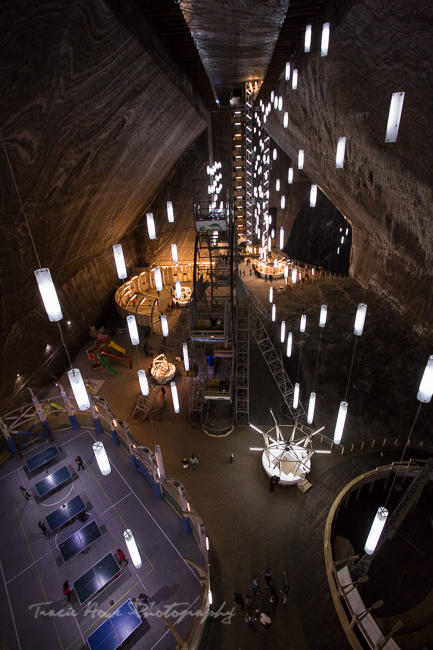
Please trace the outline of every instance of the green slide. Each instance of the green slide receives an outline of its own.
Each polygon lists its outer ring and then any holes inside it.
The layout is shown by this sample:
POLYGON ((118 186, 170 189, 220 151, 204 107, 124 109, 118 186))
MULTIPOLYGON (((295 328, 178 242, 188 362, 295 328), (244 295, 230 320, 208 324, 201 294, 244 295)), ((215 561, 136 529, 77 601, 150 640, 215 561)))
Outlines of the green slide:
POLYGON ((97 354, 98 358, 105 367, 110 371, 117 377, 119 374, 118 372, 114 370, 111 366, 104 358, 101 354, 97 354))

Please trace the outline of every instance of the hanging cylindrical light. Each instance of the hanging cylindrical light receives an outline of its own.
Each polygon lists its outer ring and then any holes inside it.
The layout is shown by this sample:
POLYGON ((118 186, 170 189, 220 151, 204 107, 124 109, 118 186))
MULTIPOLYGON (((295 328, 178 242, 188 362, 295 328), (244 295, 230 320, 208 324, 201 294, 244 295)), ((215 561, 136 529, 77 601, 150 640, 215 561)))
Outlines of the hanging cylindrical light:
POLYGON ((287 128, 288 126, 288 112, 284 112, 283 121, 283 128, 287 128))
POLYGON ((292 332, 290 332, 288 333, 287 344, 287 349, 286 351, 287 357, 291 357, 292 351, 292 332))
POLYGON ((321 49, 321 55, 322 57, 327 56, 328 52, 329 43, 330 29, 330 23, 324 23, 322 28, 321 49))
POLYGON ((305 314, 304 313, 301 317, 300 322, 300 332, 305 332, 306 326, 306 322, 307 318, 305 314))
POLYGON ((276 320, 276 307, 275 302, 272 306, 272 322, 275 322, 276 320))
POLYGON ((296 267, 293 267, 292 270, 291 279, 292 277, 292 284, 296 284, 297 280, 297 271, 296 267))
POLYGON ((278 99, 278 110, 281 111, 282 111, 283 105, 283 98, 281 95, 278 99))
POLYGON ((138 372, 138 374, 139 382, 142 395, 145 396, 149 395, 149 386, 148 381, 145 370, 141 369, 138 372))
POLYGON ((417 399, 421 402, 426 403, 430 403, 433 393, 433 355, 430 355, 428 361, 418 390, 417 399))
POLYGON ((181 284, 179 280, 176 280, 175 285, 176 296, 179 301, 181 298, 182 291, 181 290, 181 284))
POLYGON ((288 278, 289 270, 289 265, 286 263, 284 267, 284 278, 286 279, 288 278))
POLYGON ((280 179, 276 179, 276 191, 280 191, 280 179))
POLYGON ((123 251, 121 244, 114 244, 113 247, 114 258, 116 266, 117 273, 119 279, 123 279, 127 278, 127 274, 123 251))
POLYGON ((384 507, 379 507, 376 514, 372 525, 366 542, 364 548, 365 553, 369 555, 373 554, 375 550, 380 537, 386 522, 388 515, 388 510, 384 507))
POLYGON ((88 394, 83 380, 79 369, 75 368, 68 371, 68 377, 77 405, 80 410, 88 410, 90 407, 90 402, 88 394))
POLYGON ((307 423, 311 425, 314 419, 314 415, 316 399, 316 394, 315 392, 311 392, 309 402, 307 417, 307 423))
POLYGON ((283 209, 285 208, 285 195, 282 195, 281 198, 281 203, 280 201, 281 209, 283 209))
POLYGON ((180 408, 179 407, 179 402, 177 389, 176 385, 174 381, 170 382, 170 383, 172 398, 174 411, 175 413, 179 413, 180 408))
POLYGON ((275 237, 275 229, 271 229, 271 239, 274 239, 275 237))
POLYGON ((157 291, 162 291, 163 289, 163 285, 162 276, 161 272, 160 267, 156 267, 153 271, 154 273, 155 287, 157 291))
POLYGON ((365 321, 367 308, 367 305, 361 302, 358 306, 354 327, 354 333, 357 337, 362 335, 365 321))
POLYGON ((292 79, 292 89, 295 90, 297 89, 298 79, 298 70, 296 69, 293 70, 292 79))
POLYGON ((190 368, 189 362, 188 349, 187 344, 185 341, 182 345, 183 349, 183 353, 184 365, 185 371, 188 372, 190 368))
POLYGON ((286 328, 286 324, 284 320, 281 323, 280 339, 281 343, 284 343, 285 339, 286 328))
POLYGON ((310 52, 311 42, 312 29, 312 25, 311 24, 306 26, 304 44, 304 52, 306 53, 310 52))
POLYGON ((138 569, 142 566, 142 562, 140 554, 134 537, 130 529, 126 529, 123 533, 127 548, 134 566, 134 567, 138 569))
POLYGON ((336 168, 340 168, 342 169, 344 165, 344 161, 346 142, 346 137, 339 137, 338 140, 336 156, 336 168))
POLYGON ((310 207, 314 207, 316 206, 317 198, 317 185, 313 184, 311 185, 310 194, 310 207))
POLYGON ((282 250, 284 246, 284 227, 282 226, 280 227, 280 231, 279 246, 280 250, 282 250))
POLYGON ((272 248, 272 241, 271 237, 268 237, 268 251, 271 252, 272 248))
POLYGON ((156 239, 156 234, 154 218, 153 213, 147 213, 146 215, 148 232, 149 238, 150 240, 156 239))
POLYGON ((276 110, 278 108, 278 104, 279 100, 278 96, 275 96, 274 99, 274 109, 276 110))
POLYGON ((291 184, 293 183, 293 168, 289 168, 288 171, 288 183, 291 184))
POLYGON ((391 103, 390 106, 385 139, 385 142, 396 142, 397 140, 398 133, 405 93, 403 92, 392 93, 391 103))
POLYGON ((107 475, 111 473, 111 466, 103 444, 101 441, 98 441, 93 444, 93 450, 100 470, 102 475, 107 475))
POLYGON ((287 82, 290 78, 290 74, 291 66, 290 62, 286 62, 285 71, 285 79, 287 82))
POLYGON ((174 242, 172 245, 171 243, 171 251, 173 263, 176 264, 178 263, 178 255, 177 246, 174 242))
POLYGON ((271 286, 269 290, 269 301, 272 305, 273 301, 273 287, 271 286))
POLYGON ((277 158, 277 150, 275 147, 273 150, 273 160, 276 160, 277 158))
POLYGON ((321 307, 319 321, 319 327, 323 328, 325 326, 327 318, 327 307, 326 305, 322 305, 321 307))
POLYGON ((275 92, 272 90, 271 92, 270 101, 273 102, 275 97, 275 92))
POLYGON ((342 437, 345 423, 347 414, 348 404, 346 401, 342 401, 340 404, 336 425, 334 433, 334 438, 333 440, 334 444, 340 444, 342 437))
POLYGON ((168 325, 167 316, 163 314, 163 315, 160 316, 161 323, 162 335, 165 337, 167 337, 169 333, 169 329, 168 325))
POLYGON ((139 337, 137 325, 135 315, 128 315, 127 318, 127 323, 131 340, 132 345, 138 345, 139 343, 139 337))
POLYGON ((174 213, 172 201, 167 201, 167 211, 168 221, 169 223, 173 223, 174 221, 174 213))
POLYGON ((304 165, 304 150, 299 150, 298 157, 298 169, 302 170, 304 165))
POLYGON ((294 391, 293 396, 293 408, 298 408, 299 403, 299 399, 300 387, 299 383, 295 383, 294 391))
POLYGON ((63 317, 60 305, 50 272, 48 268, 36 269, 35 274, 41 296, 50 321, 55 322, 60 321, 63 317))
POLYGON ((276 268, 277 270, 278 260, 275 256, 273 264, 275 270, 276 268))

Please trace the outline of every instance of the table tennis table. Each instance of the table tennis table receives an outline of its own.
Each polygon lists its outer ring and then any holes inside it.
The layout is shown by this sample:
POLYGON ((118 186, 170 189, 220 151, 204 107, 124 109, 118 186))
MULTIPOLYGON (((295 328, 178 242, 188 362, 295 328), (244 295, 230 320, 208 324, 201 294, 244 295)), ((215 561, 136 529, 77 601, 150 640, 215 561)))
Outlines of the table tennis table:
POLYGON ((86 639, 90 650, 117 650, 139 626, 142 622, 140 617, 136 611, 131 599, 129 599, 119 608, 101 625, 86 639))
POLYGON ((51 532, 53 532, 82 512, 86 511, 86 506, 80 495, 78 495, 64 504, 48 515, 46 516, 46 520, 51 532))
POLYGON ((67 466, 63 466, 63 467, 57 470, 36 483, 35 488, 40 498, 53 490, 59 487, 73 477, 67 466))
POLYGON ((86 572, 76 580, 74 581, 73 586, 76 594, 81 605, 83 604, 103 588, 116 576, 120 573, 120 568, 117 561, 111 552, 110 552, 95 564, 86 572))
POLYGON ((78 554, 90 546, 94 542, 102 537, 102 533, 95 521, 92 521, 59 544, 59 549, 65 563, 69 561, 78 554))
POLYGON ((53 445, 46 449, 39 452, 27 460, 26 464, 29 471, 33 471, 38 468, 42 466, 61 454, 57 446, 53 445))

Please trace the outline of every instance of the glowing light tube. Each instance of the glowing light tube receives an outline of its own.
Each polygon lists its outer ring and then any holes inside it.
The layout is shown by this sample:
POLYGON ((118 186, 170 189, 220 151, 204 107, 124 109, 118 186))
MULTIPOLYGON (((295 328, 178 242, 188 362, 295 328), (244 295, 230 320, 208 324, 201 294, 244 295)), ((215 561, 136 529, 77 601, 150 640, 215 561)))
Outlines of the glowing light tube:
POLYGON ((111 473, 111 466, 103 444, 101 441, 93 443, 93 450, 100 470, 102 475, 107 475, 111 473))
POLYGON ((426 403, 430 403, 433 393, 433 355, 431 355, 428 360, 418 391, 417 398, 420 402, 426 403))
POLYGON ((288 173, 288 183, 291 184, 293 183, 293 168, 289 168, 288 173))
POLYGON ((276 160, 277 158, 277 150, 275 147, 273 150, 273 160, 276 160))
POLYGON ((274 303, 272 306, 272 322, 275 322, 276 320, 276 306, 274 303))
POLYGON ((293 408, 298 408, 299 403, 299 399, 300 387, 299 383, 295 383, 293 398, 293 408))
POLYGON ((307 423, 310 424, 313 422, 314 416, 315 407, 316 399, 316 394, 315 392, 311 392, 309 402, 307 417, 307 423))
POLYGON ((173 223, 174 221, 174 213, 172 201, 167 201, 167 211, 168 221, 169 223, 173 223))
POLYGON ((288 264, 285 264, 284 271, 284 278, 287 279, 288 277, 289 272, 289 268, 288 264))
POLYGON ((367 305, 361 302, 358 306, 354 327, 354 333, 357 337, 362 335, 365 321, 367 308, 367 305))
POLYGON ((300 322, 300 332, 305 332, 306 326, 306 322, 307 318, 305 314, 304 313, 301 317, 300 322))
POLYGON ((333 440, 334 444, 340 444, 342 437, 345 423, 347 414, 348 403, 343 400, 340 404, 333 440))
POLYGON ((388 516, 388 510, 383 507, 379 507, 372 525, 366 542, 364 548, 365 553, 369 555, 373 554, 375 550, 388 516))
POLYGON ((330 27, 330 23, 324 23, 322 28, 321 49, 321 55, 322 57, 327 56, 328 52, 329 45, 330 27))
POLYGON ((68 371, 68 377, 77 405, 80 410, 88 410, 90 407, 90 402, 88 394, 83 380, 81 374, 80 370, 76 368, 68 371))
POLYGON ((312 186, 311 184, 310 195, 310 207, 314 207, 316 206, 317 198, 317 185, 313 184, 312 186))
POLYGON ((171 251, 173 263, 176 264, 178 263, 178 255, 177 246, 174 242, 172 245, 171 243, 171 251))
POLYGON ((292 351, 292 332, 289 332, 288 334, 287 343, 287 347, 286 351, 287 357, 291 357, 292 351))
POLYGON ((272 248, 272 241, 271 237, 268 237, 268 251, 271 252, 272 248))
POLYGON ((123 251, 121 244, 114 244, 113 247, 114 258, 116 266, 117 273, 119 279, 123 279, 127 278, 127 273, 126 268, 123 251))
POLYGON ((298 81, 298 70, 296 69, 293 70, 292 79, 292 89, 295 90, 297 89, 298 81))
POLYGON ((280 228, 279 246, 280 250, 282 250, 284 246, 284 228, 282 225, 280 228))
POLYGON ((281 111, 282 111, 283 105, 283 98, 281 95, 278 99, 278 110, 281 111))
POLYGON ((173 380, 170 384, 174 411, 175 413, 179 413, 180 408, 179 407, 179 402, 177 389, 176 385, 174 381, 173 380))
POLYGON ((183 349, 183 353, 184 365, 185 371, 188 372, 190 368, 189 362, 188 349, 187 344, 185 341, 182 345, 183 349))
POLYGON ((280 201, 281 209, 283 209, 285 208, 285 195, 282 195, 281 198, 281 203, 280 201))
POLYGON ((296 284, 297 280, 297 270, 296 268, 292 268, 292 284, 296 284))
POLYGON ((344 161, 346 142, 346 137, 339 137, 337 145, 336 160, 336 168, 342 169, 344 165, 344 161))
POLYGON ((56 322, 61 320, 63 316, 55 288, 48 268, 36 269, 35 274, 39 289, 48 317, 51 322, 56 322))
POLYGON ((273 287, 271 286, 269 290, 269 301, 272 305, 273 301, 273 287))
POLYGON ((147 213, 146 216, 149 239, 153 240, 156 239, 156 233, 154 219, 153 213, 147 213))
POLYGON ((327 307, 326 305, 322 305, 321 307, 319 321, 319 327, 325 327, 327 318, 327 307))
POLYGON ((167 337, 169 333, 168 323, 166 315, 165 316, 164 314, 160 316, 161 322, 162 335, 165 337, 167 337))
POLYGON ((138 372, 138 374, 139 382, 142 395, 145 396, 149 395, 149 386, 145 370, 141 369, 138 372))
POLYGON ((280 191, 280 179, 276 179, 276 191, 280 191))
POLYGON ((397 140, 398 133, 400 122, 405 93, 403 92, 398 92, 392 94, 385 139, 385 142, 396 142, 397 140))
POLYGON ((180 301, 181 297, 181 293, 182 295, 181 288, 181 284, 179 280, 176 280, 175 285, 176 296, 180 301))
POLYGON ((285 79, 286 81, 290 80, 291 65, 290 62, 287 62, 285 68, 285 79))
POLYGON ((123 534, 126 543, 127 549, 130 555, 134 567, 138 569, 142 566, 142 562, 141 558, 135 539, 131 530, 130 529, 126 529, 123 534))
POLYGON ((162 275, 161 272, 160 267, 157 267, 153 270, 154 274, 155 286, 157 291, 162 291, 163 289, 162 275))
POLYGON ((311 45, 312 25, 307 25, 306 28, 305 32, 304 47, 304 52, 306 53, 310 52, 311 45))
POLYGON ((281 323, 280 339, 281 343, 284 343, 285 339, 286 328, 286 324, 284 320, 281 323))
POLYGON ((304 150, 299 150, 298 157, 298 169, 302 170, 304 165, 304 150))
POLYGON ((135 316, 133 315, 128 315, 127 318, 127 322, 132 345, 138 345, 139 343, 139 337, 137 325, 135 316))
POLYGON ((283 121, 283 128, 287 128, 288 126, 288 112, 284 112, 283 121))

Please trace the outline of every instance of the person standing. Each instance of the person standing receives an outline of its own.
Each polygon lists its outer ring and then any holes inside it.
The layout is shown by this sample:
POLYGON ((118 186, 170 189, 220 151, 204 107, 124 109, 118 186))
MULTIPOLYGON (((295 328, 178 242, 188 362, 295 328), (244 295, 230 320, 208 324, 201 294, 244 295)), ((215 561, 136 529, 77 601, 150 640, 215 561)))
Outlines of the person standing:
POLYGON ((28 492, 24 486, 20 486, 20 488, 19 488, 22 494, 26 499, 26 500, 30 500, 31 498, 31 496, 28 492))
POLYGON ((259 595, 259 580, 257 577, 253 579, 251 583, 253 591, 253 594, 254 596, 259 595))
POLYGON ((69 603, 71 599, 71 595, 72 589, 70 584, 69 581, 65 581, 65 582, 63 585, 63 593, 67 598, 67 602, 69 603))
POLYGON ((185 457, 182 461, 183 468, 185 473, 188 473, 188 465, 189 463, 187 459, 185 457))
POLYGON ((281 591, 282 597, 283 597, 282 604, 284 605, 287 603, 288 595, 290 588, 288 584, 289 583, 285 583, 280 591, 281 591))
POLYGON ((123 562, 124 564, 125 562, 125 568, 128 564, 128 560, 126 558, 125 554, 121 549, 117 549, 118 559, 119 566, 121 566, 123 562))
POLYGON ((270 492, 273 492, 275 487, 278 483, 280 480, 281 479, 277 476, 275 475, 271 477, 270 482, 270 492))
POLYGON ((265 629, 269 629, 271 626, 271 620, 269 616, 267 616, 263 611, 260 615, 260 622, 263 626, 265 629))
POLYGON ((250 596, 248 595, 246 595, 245 598, 245 605, 248 609, 251 606, 252 600, 250 596))
POLYGON ((278 605, 279 599, 278 595, 274 590, 272 587, 272 592, 270 600, 272 606, 271 613, 274 613, 278 605))
POLYGON ((267 586, 266 588, 269 589, 272 580, 271 571, 269 568, 268 568, 265 573, 265 579, 267 586))
POLYGON ((243 598, 241 594, 237 592, 234 593, 235 599, 234 597, 235 602, 239 605, 240 609, 243 609, 244 607, 244 602, 243 598))
POLYGON ((129 357, 128 360, 129 366, 131 370, 133 367, 133 361, 131 357, 129 357))
POLYGON ((41 520, 38 524, 38 525, 42 532, 45 537, 47 534, 47 529, 45 523, 42 521, 41 520))
POLYGON ((75 461, 77 464, 77 471, 83 470, 85 469, 82 458, 78 455, 77 456, 75 460, 75 461))
POLYGON ((253 629, 254 627, 254 619, 251 615, 248 612, 245 618, 245 623, 247 624, 248 628, 253 629))
POLYGON ((196 466, 198 463, 198 459, 194 456, 196 455, 192 454, 190 460, 189 458, 189 463, 190 463, 192 467, 194 472, 196 471, 196 466))

